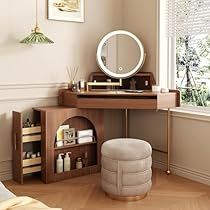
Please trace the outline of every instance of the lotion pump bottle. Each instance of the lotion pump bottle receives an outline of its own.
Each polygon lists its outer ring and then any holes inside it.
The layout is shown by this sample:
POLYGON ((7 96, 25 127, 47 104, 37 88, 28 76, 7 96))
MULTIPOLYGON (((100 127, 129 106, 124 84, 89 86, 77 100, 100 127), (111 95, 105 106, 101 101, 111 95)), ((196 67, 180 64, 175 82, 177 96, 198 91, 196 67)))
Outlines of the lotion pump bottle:
POLYGON ((57 160, 56 161, 56 173, 62 173, 63 171, 63 160, 62 155, 65 155, 62 153, 61 152, 58 156, 57 160))
POLYGON ((71 160, 70 156, 71 152, 67 152, 65 155, 64 162, 64 169, 65 173, 66 171, 70 171, 71 169, 71 160))

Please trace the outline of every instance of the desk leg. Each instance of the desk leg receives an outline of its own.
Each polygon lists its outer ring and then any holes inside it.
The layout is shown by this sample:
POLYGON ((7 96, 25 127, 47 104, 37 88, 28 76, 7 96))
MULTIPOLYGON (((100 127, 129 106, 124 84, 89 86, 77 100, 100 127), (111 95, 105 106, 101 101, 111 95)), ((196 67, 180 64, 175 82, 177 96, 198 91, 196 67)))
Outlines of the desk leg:
POLYGON ((129 119, 127 118, 129 118, 128 113, 128 109, 125 109, 125 137, 127 138, 129 136, 128 129, 129 131, 128 123, 129 119))
POLYGON ((171 121, 170 110, 168 107, 167 114, 167 169, 166 174, 169 175, 171 174, 170 165, 170 157, 171 141, 171 135, 170 131, 171 127, 171 121))

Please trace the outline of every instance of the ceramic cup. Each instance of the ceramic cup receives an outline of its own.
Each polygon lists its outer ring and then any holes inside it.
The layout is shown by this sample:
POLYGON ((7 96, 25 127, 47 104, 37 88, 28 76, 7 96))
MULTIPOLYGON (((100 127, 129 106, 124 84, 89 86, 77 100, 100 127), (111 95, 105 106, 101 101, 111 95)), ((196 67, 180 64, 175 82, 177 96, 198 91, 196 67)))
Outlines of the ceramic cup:
POLYGON ((161 87, 157 85, 152 85, 152 92, 160 92, 161 91, 161 87))
POLYGON ((167 88, 161 88, 161 92, 164 93, 168 93, 169 91, 169 89, 167 88))

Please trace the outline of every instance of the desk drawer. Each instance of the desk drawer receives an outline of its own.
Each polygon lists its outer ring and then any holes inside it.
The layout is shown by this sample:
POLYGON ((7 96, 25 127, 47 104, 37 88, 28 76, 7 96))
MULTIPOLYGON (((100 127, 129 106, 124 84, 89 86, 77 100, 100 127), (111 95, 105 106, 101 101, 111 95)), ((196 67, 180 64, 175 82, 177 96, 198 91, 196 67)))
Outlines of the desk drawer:
POLYGON ((99 98, 84 98, 80 97, 82 98, 78 98, 76 106, 78 108, 90 108, 109 109, 157 109, 157 99, 146 99, 148 100, 142 99, 123 99, 105 98, 107 99, 99 98))

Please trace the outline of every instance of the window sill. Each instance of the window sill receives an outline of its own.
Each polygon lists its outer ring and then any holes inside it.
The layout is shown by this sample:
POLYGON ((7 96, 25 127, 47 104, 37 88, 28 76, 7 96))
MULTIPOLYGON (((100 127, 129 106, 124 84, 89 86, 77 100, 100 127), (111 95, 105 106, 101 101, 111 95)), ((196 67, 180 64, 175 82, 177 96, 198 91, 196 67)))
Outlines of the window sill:
POLYGON ((201 108, 197 108, 183 106, 181 107, 176 108, 172 109, 171 108, 172 116, 175 117, 190 119, 194 120, 210 122, 210 109, 208 108, 209 109, 201 108))

